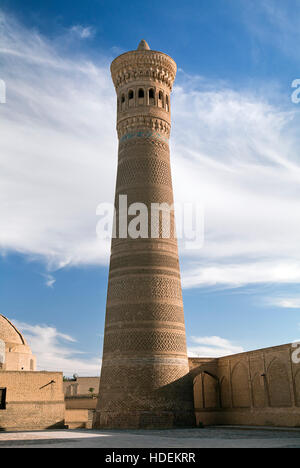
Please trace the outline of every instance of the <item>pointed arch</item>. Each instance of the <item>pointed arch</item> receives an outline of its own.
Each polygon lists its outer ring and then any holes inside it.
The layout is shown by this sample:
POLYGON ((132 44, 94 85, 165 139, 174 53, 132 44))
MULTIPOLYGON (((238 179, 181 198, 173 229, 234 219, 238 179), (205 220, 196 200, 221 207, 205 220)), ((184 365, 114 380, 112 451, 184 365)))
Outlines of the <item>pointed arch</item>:
POLYGON ((221 380, 220 383, 220 393, 221 407, 224 408, 230 408, 231 406, 230 390, 229 383, 228 379, 224 376, 221 380))
POLYGON ((160 90, 158 93, 158 107, 164 108, 164 96, 162 91, 160 90))
POLYGON ((232 376, 231 380, 232 382, 232 388, 233 408, 248 408, 251 406, 250 391, 249 382, 248 369, 246 365, 242 362, 238 362, 234 368, 232 372, 232 376))
POLYGON ((286 365, 277 358, 274 358, 269 365, 267 373, 270 404, 271 407, 287 407, 292 406, 291 393, 289 378, 287 370, 286 365))
POLYGON ((128 103, 129 107, 134 107, 135 105, 134 94, 134 90, 132 89, 131 88, 128 92, 128 103))
POLYGON ((155 105, 155 92, 154 88, 150 88, 148 91, 149 105, 155 105))
POLYGON ((203 373, 204 385, 204 400, 205 408, 218 408, 219 406, 219 390, 218 379, 214 376, 211 375, 207 373, 203 373))
POLYGON ((199 409, 203 409, 204 406, 203 401, 203 387, 202 374, 198 374, 194 379, 193 384, 194 402, 194 406, 195 410, 199 409))
POLYGON ((169 97, 170 96, 166 95, 166 107, 165 108, 167 112, 169 112, 170 106, 169 97))

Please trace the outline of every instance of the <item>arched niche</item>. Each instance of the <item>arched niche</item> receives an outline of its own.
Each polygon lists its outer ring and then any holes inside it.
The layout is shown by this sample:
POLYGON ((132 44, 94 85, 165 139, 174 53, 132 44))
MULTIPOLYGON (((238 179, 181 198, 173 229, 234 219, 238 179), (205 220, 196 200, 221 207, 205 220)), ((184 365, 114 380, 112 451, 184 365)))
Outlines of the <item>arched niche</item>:
POLYGON ((148 91, 149 105, 155 105, 155 92, 154 88, 150 88, 148 91))
POLYGON ((122 94, 121 97, 121 109, 123 112, 126 108, 126 101, 125 94, 122 94))
POLYGON ((134 90, 130 89, 128 92, 128 104, 130 108, 135 106, 134 95, 134 90))
POLYGON ((145 101, 145 92, 143 88, 139 88, 138 93, 138 104, 140 105, 144 105, 145 101))
POLYGON ((267 405, 266 398, 265 389, 264 378, 261 373, 257 373, 253 378, 252 383, 253 399, 253 403, 255 408, 263 408, 267 405))
POLYGON ((162 91, 160 90, 158 93, 158 107, 163 108, 164 108, 164 96, 162 91))
POLYGON ((205 408, 211 408, 209 409, 219 408, 219 388, 218 379, 214 376, 211 375, 207 373, 203 373, 204 385, 204 404, 205 408))
POLYGON ((194 379, 193 384, 194 402, 194 406, 195 410, 199 409, 203 409, 203 391, 202 374, 198 374, 194 379))
POLYGON ((292 406, 291 393, 288 373, 286 367, 287 366, 276 357, 269 366, 267 373, 269 394, 270 406, 273 407, 287 407, 292 406))
POLYGON ((220 385, 220 393, 221 407, 225 409, 231 407, 231 404, 230 389, 228 380, 225 376, 221 378, 220 385))
POLYGON ((248 371, 247 366, 243 363, 239 362, 234 368, 232 372, 231 383, 232 381, 232 388, 233 408, 249 408, 251 405, 250 393, 248 371))

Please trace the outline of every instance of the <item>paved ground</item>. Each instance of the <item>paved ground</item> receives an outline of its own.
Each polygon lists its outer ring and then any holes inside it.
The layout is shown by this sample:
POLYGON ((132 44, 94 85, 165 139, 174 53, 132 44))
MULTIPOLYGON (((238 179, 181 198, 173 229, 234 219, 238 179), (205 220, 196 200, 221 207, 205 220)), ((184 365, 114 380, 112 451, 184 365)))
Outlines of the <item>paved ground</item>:
POLYGON ((250 428, 215 427, 202 429, 185 429, 153 431, 114 431, 104 430, 100 431, 88 430, 69 430, 55 431, 0 433, 0 448, 145 448, 149 447, 154 448, 300 448, 300 430, 285 430, 250 428))

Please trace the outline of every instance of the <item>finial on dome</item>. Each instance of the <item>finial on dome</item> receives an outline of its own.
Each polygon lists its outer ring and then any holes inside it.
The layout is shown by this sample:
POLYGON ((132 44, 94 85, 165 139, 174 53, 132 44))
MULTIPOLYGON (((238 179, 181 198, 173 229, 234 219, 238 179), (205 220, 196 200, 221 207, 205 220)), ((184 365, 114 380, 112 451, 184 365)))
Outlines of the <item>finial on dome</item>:
POLYGON ((144 40, 141 40, 137 49, 138 50, 150 50, 150 48, 147 42, 143 39, 144 40))

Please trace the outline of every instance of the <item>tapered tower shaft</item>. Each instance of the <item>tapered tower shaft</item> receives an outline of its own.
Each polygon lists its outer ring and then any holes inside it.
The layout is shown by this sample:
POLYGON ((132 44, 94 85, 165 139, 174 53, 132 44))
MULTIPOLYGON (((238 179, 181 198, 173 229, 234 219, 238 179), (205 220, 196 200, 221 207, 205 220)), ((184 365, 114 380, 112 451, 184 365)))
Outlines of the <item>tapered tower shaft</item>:
POLYGON ((118 99, 117 124, 119 147, 115 205, 116 209, 116 236, 112 241, 102 367, 98 405, 94 422, 95 427, 123 428, 168 427, 193 424, 193 407, 188 364, 177 241, 174 232, 174 212, 170 213, 170 235, 164 231, 162 210, 157 222, 152 220, 151 211, 152 204, 174 204, 170 164, 169 143, 171 121, 170 106, 170 96, 176 73, 176 64, 170 57, 163 53, 150 50, 147 42, 141 41, 138 49, 121 55, 112 62, 111 71, 118 99), (130 236, 126 231, 134 217, 134 210, 124 214, 124 202, 129 207, 136 203, 143 203, 148 210, 148 238, 144 229, 140 236, 130 236))

